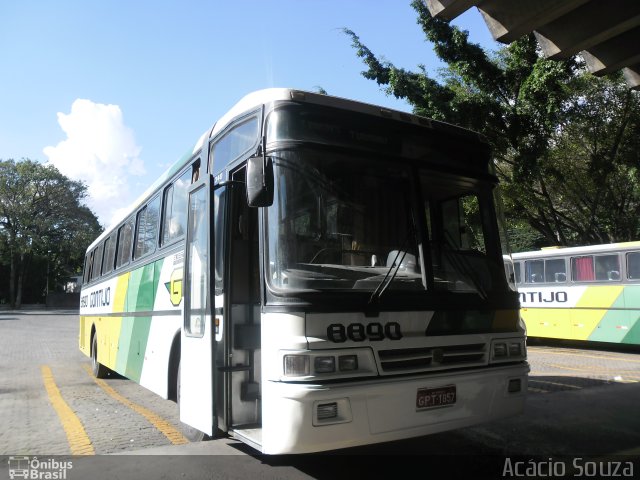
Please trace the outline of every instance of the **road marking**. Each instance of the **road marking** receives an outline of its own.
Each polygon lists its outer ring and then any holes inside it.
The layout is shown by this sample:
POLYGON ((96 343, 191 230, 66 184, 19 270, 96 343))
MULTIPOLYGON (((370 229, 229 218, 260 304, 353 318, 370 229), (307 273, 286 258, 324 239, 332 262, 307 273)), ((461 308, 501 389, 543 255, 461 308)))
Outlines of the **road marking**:
POLYGON ((167 439, 172 443, 176 445, 186 444, 190 442, 167 421, 158 415, 146 408, 126 398, 111 387, 102 379, 95 378, 88 364, 82 364, 83 368, 92 378, 108 395, 136 412, 144 417, 157 429, 164 434, 167 439))
POLYGON ((569 384, 556 382, 545 380, 537 380, 530 378, 528 380, 529 383, 533 382, 536 383, 541 383, 560 386, 565 387, 577 389, 582 389, 583 387, 578 386, 569 384))
POLYGON ((65 401, 62 396, 56 384, 51 370, 49 366, 43 365, 41 369, 42 378, 51 403, 58 415, 65 431, 72 455, 96 455, 93 446, 80 420, 65 401))
POLYGON ((528 391, 535 393, 549 393, 549 391, 544 389, 538 388, 533 387, 529 385, 528 387, 528 391))
MULTIPOLYGON (((556 368, 563 370, 567 370, 592 373, 598 375, 614 375, 620 372, 620 370, 616 369, 613 370, 609 369, 581 368, 572 367, 568 367, 564 365, 548 364, 548 366, 556 368)), ((639 377, 632 375, 625 375, 626 377, 634 381, 628 383, 636 383, 639 377)), ((592 377, 585 377, 588 378, 594 378, 592 377)), ((548 374, 551 375, 551 373, 548 374)))
POLYGON ((640 363, 640 360, 602 355, 591 355, 578 353, 566 352, 560 352, 548 350, 542 350, 535 347, 528 347, 528 354, 540 354, 538 355, 550 354, 563 356, 580 357, 596 359, 605 360, 611 360, 628 363, 640 363))

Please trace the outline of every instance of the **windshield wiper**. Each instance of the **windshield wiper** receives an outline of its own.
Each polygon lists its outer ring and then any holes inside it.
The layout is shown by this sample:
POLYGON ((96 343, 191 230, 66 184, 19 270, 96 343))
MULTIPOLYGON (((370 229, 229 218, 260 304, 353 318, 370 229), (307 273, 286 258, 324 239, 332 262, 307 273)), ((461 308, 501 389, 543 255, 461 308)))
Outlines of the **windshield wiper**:
POLYGON ((391 266, 387 271, 384 277, 373 292, 368 302, 368 306, 372 305, 374 302, 378 302, 383 293, 395 278, 404 259, 407 253, 406 251, 398 250, 394 259, 391 266), (403 255, 400 257, 401 253, 403 255), (398 261, 398 256, 400 258, 398 261))

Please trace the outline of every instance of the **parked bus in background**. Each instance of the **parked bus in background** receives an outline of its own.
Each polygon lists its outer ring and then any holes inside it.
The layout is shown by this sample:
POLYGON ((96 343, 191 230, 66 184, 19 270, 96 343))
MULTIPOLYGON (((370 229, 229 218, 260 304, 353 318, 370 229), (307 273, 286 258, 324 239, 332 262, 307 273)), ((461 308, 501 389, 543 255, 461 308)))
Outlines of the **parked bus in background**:
POLYGON ((117 224, 103 233, 87 248, 80 314, 79 348, 91 359, 96 377, 114 370, 166 398, 175 398, 187 437, 229 435, 269 454, 314 452, 414 437, 507 417, 523 412, 529 370, 517 293, 509 288, 504 269, 500 224, 493 201, 497 180, 492 171, 488 144, 476 133, 421 117, 330 96, 287 89, 267 89, 247 95, 202 136, 191 150, 152 186, 117 224))
POLYGON ((518 291, 522 308, 521 314, 526 324, 528 337, 536 337, 625 344, 640 345, 640 242, 623 243, 567 248, 551 248, 538 251, 512 254, 518 291))

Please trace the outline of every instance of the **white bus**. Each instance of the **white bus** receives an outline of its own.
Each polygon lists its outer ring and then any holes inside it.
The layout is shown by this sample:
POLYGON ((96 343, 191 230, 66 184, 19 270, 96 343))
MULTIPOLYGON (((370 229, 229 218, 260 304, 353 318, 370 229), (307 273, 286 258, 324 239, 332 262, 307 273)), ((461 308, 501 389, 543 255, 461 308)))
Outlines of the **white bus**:
POLYGON ((227 434, 269 454, 315 452, 408 438, 473 425, 522 413, 526 396, 528 367, 517 293, 510 289, 504 272, 500 225, 493 200, 497 180, 491 171, 488 144, 476 133, 414 115, 334 97, 288 89, 267 89, 247 95, 198 140, 193 149, 160 178, 120 222, 96 239, 87 250, 80 314, 80 350, 91 357, 97 377, 114 370, 166 398, 176 398, 185 433, 191 439, 227 434))

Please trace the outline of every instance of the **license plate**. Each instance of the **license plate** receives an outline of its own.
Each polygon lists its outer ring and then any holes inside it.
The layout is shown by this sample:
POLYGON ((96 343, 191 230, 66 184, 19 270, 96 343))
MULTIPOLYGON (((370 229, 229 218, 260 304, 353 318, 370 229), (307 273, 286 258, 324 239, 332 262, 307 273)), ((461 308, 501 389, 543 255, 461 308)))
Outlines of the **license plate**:
POLYGON ((417 410, 424 410, 434 408, 449 406, 456 403, 456 385, 448 385, 443 387, 431 388, 422 388, 417 390, 416 406, 417 410))

